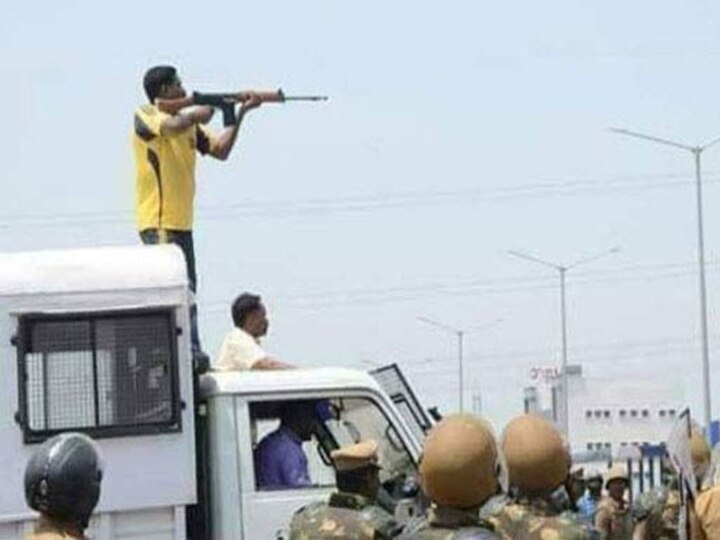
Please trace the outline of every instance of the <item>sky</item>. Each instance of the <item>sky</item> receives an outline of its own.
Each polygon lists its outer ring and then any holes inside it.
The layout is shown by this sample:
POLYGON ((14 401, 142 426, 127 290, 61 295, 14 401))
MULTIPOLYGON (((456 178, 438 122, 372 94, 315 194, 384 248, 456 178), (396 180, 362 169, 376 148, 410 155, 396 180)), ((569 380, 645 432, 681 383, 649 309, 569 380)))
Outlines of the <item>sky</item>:
MULTIPOLYGON (((129 136, 133 110, 144 101, 140 79, 148 67, 162 62, 177 65, 186 88, 209 91, 282 88, 289 94, 327 94, 331 100, 321 104, 266 105, 249 115, 230 161, 199 160, 195 238, 198 261, 200 321, 205 348, 214 355, 231 324, 228 305, 245 290, 262 294, 272 320, 265 346, 272 355, 298 365, 370 366, 399 362, 425 403, 449 412, 457 408, 458 359, 456 335, 417 320, 422 316, 465 331, 464 350, 466 408, 481 401, 483 411, 499 428, 522 409, 522 388, 531 383, 532 368, 557 366, 560 360, 558 272, 508 255, 512 249, 564 265, 619 247, 620 251, 567 272, 568 361, 582 364, 585 374, 612 383, 613 377, 675 381, 695 415, 701 413, 696 201, 691 153, 609 133, 608 127, 623 127, 696 145, 719 137, 717 64, 720 59, 720 5, 709 1, 503 2, 333 2, 325 0, 262 3, 108 2, 42 0, 5 6, 0 24, 0 91, 6 128, 0 131, 0 250, 17 251, 138 243, 133 221, 134 181, 129 136)), ((720 417, 718 326, 720 248, 720 145, 702 156, 713 408, 720 417)))

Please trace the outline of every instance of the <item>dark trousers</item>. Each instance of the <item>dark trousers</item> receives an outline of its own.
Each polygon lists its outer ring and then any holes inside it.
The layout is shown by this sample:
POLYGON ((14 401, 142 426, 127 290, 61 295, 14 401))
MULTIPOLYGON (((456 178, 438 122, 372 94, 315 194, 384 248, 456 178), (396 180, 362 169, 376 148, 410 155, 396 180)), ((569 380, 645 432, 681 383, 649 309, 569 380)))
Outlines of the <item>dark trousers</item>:
MULTIPOLYGON (((197 278, 195 266, 195 262, 194 245, 192 231, 146 229, 139 232, 141 240, 145 244, 158 244, 171 243, 179 246, 184 255, 189 282, 189 286, 193 293, 196 293, 197 283, 197 278)), ((202 351, 200 342, 197 318, 197 306, 194 301, 190 308, 191 336, 192 351, 194 355, 202 351)))

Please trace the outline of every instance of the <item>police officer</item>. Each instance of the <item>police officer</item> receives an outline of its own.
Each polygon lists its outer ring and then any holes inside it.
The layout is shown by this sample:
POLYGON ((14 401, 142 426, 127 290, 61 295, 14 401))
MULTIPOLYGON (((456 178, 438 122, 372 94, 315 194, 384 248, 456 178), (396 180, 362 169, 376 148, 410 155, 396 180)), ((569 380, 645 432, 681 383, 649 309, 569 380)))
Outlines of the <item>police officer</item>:
POLYGON ((700 488, 694 503, 693 511, 691 514, 692 540, 708 540, 720 537, 720 456, 717 448, 712 454, 708 443, 701 434, 693 430, 690 439, 690 452, 694 472, 700 488))
POLYGON ((674 486, 659 486, 640 494, 633 505, 632 513, 636 522, 633 534, 633 540, 675 540, 679 539, 678 529, 680 510, 680 497, 679 492, 674 486))
POLYGON ((378 443, 372 439, 356 444, 335 450, 330 454, 335 467, 338 492, 332 495, 327 503, 321 502, 311 504, 302 508, 293 516, 290 526, 290 540, 351 539, 359 540, 392 538, 399 532, 399 528, 391 515, 376 504, 379 487, 378 443))
POLYGON ((569 455, 557 430, 547 421, 537 415, 522 415, 509 423, 503 434, 501 444, 507 465, 511 498, 509 502, 491 518, 502 538, 516 540, 543 540, 547 538, 558 540, 579 540, 600 538, 598 532, 584 524, 573 514, 567 511, 562 512, 555 503, 557 491, 564 490, 570 467, 569 455))
POLYGON ((28 462, 24 477, 25 497, 28 505, 40 513, 40 519, 33 534, 27 538, 33 540, 85 539, 84 532, 88 525, 89 519, 99 499, 102 476, 101 458, 95 443, 85 435, 74 433, 65 433, 47 440, 35 453, 28 462))
POLYGON ((586 473, 585 483, 587 490, 577 502, 578 512, 580 518, 585 522, 590 524, 594 522, 594 518, 597 506, 602 496, 602 489, 603 481, 601 473, 594 469, 589 469, 586 473))
POLYGON ((630 540, 633 535, 634 526, 632 513, 624 497, 625 493, 629 486, 629 478, 623 465, 614 465, 607 472, 605 478, 605 488, 608 494, 601 499, 596 512, 595 521, 595 526, 604 536, 608 540, 630 540))
POLYGON ((426 436, 420 468, 420 480, 423 491, 431 500, 433 504, 426 515, 409 523, 399 538, 405 540, 490 540, 499 538, 493 531, 493 525, 479 517, 480 507, 499 490, 498 476, 501 470, 499 453, 490 427, 477 417, 466 414, 450 415, 439 422, 426 436))

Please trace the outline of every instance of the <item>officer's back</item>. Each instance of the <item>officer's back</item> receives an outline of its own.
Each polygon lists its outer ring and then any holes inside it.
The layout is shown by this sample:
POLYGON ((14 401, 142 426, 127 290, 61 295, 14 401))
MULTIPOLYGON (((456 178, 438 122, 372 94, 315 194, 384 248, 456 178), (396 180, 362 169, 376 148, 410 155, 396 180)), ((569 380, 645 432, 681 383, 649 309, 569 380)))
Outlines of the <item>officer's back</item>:
POLYGON ((499 453, 491 430, 486 423, 471 415, 452 415, 439 422, 429 433, 425 440, 420 468, 421 484, 424 492, 434 503, 425 515, 409 523, 399 538, 406 540, 490 540, 499 538, 493 531, 492 525, 479 517, 480 507, 491 497, 498 492, 499 486, 497 476, 500 469, 499 453))
POLYGON ((563 487, 569 473, 570 459, 558 432, 550 423, 536 415, 522 415, 507 425, 502 438, 502 451, 506 460, 512 497, 509 502, 490 518, 495 525, 502 538, 510 540, 542 540, 549 538, 556 540, 577 540, 598 539, 599 535, 590 527, 584 524, 572 513, 558 509, 553 500, 553 493, 563 487))

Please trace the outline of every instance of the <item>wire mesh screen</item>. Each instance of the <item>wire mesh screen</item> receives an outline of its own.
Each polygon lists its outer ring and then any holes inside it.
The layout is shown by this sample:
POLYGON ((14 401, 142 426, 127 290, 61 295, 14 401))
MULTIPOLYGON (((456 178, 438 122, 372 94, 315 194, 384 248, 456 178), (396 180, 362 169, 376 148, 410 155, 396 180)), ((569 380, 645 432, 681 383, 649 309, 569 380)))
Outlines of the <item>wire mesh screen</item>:
POLYGON ((23 319, 24 347, 21 356, 22 369, 25 374, 24 395, 26 430, 37 434, 72 429, 91 431, 113 428, 132 428, 144 426, 172 425, 177 422, 176 357, 173 343, 174 329, 170 312, 109 315, 101 314, 68 319, 58 317, 23 319))
POLYGON ((396 363, 376 369, 370 372, 384 391, 389 395, 419 440, 423 439, 426 432, 431 426, 430 420, 410 386, 396 363))

